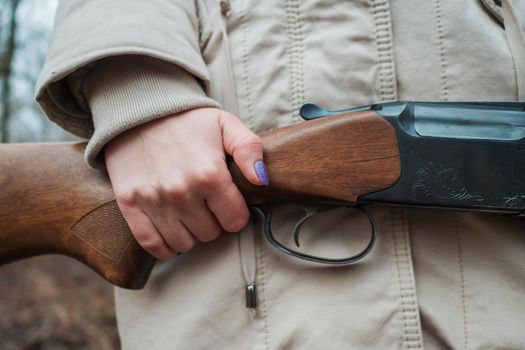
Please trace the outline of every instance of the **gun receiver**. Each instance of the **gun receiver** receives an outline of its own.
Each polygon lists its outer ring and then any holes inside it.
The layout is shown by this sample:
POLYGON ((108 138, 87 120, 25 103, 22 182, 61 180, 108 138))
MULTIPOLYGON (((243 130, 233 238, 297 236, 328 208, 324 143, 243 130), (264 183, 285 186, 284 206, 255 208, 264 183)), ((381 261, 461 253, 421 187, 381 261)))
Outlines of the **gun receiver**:
MULTIPOLYGON (((351 205, 374 203, 490 211, 520 214, 525 208, 525 103, 428 103, 394 102, 335 112, 329 112, 313 105, 303 105, 302 116, 310 121, 262 133, 261 137, 265 146, 265 159, 272 183, 267 187, 253 186, 244 179, 236 165, 229 159, 228 164, 234 180, 250 205, 255 207, 274 202, 301 201, 351 205)), ((0 264, 42 254, 56 253, 71 256, 89 266, 115 285, 138 290, 145 284, 155 260, 136 243, 116 204, 109 180, 105 173, 85 166, 82 155, 86 144, 78 143, 56 144, 0 144, 0 185, 0 264)))
POLYGON ((369 203, 495 212, 510 214, 522 214, 525 209, 525 103, 515 102, 459 102, 455 103, 431 102, 396 102, 375 105, 337 112, 327 112, 314 105, 305 105, 303 111, 307 118, 316 119, 325 114, 337 115, 357 110, 374 110, 395 128, 401 160, 401 175, 398 181, 391 187, 361 196, 357 202, 361 204, 369 203))

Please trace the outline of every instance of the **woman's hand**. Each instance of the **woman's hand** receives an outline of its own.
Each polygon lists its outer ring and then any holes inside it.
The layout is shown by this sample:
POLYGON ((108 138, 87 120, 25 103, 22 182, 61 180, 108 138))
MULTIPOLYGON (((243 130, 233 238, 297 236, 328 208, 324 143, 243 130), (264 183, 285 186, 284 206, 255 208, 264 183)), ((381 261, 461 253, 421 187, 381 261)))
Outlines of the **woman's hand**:
POLYGON ((260 138, 251 131, 235 116, 222 110, 211 108, 201 108, 156 120, 134 128, 116 137, 105 148, 106 165, 120 209, 138 243, 147 251, 159 259, 169 259, 178 253, 187 251, 199 241, 206 242, 217 238, 222 229, 232 232, 240 231, 248 222, 249 212, 243 197, 233 182, 225 161, 225 154, 231 155, 248 181, 255 185, 263 185, 269 182, 262 162, 263 148, 260 138))

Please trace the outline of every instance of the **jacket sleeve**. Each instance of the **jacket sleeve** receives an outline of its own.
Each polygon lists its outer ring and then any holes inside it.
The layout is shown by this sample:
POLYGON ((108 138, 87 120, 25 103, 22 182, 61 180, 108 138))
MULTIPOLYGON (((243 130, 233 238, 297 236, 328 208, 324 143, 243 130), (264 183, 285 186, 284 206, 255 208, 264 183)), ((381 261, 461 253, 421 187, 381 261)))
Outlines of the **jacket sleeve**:
POLYGON ((89 164, 93 166, 101 165, 97 156, 104 144, 119 133, 157 117, 201 106, 217 106, 216 102, 208 98, 209 76, 200 52, 199 41, 199 25, 194 1, 180 0, 89 0, 64 0, 59 3, 47 58, 36 85, 36 99, 49 118, 66 130, 83 138, 91 138, 86 155, 89 164), (164 91, 165 95, 153 97, 152 91, 164 91), (134 105, 128 105, 133 98, 134 105), (144 93, 145 97, 137 96, 144 93))
POLYGON ((192 75, 182 68, 169 62, 145 56, 125 55, 105 58, 97 62, 84 79, 68 78, 69 85, 75 96, 82 96, 87 102, 91 111, 94 131, 87 146, 85 155, 88 164, 94 167, 99 167, 103 164, 103 160, 100 156, 103 147, 116 136, 125 131, 138 125, 169 115, 200 107, 219 107, 215 101, 207 97, 197 79, 192 75))

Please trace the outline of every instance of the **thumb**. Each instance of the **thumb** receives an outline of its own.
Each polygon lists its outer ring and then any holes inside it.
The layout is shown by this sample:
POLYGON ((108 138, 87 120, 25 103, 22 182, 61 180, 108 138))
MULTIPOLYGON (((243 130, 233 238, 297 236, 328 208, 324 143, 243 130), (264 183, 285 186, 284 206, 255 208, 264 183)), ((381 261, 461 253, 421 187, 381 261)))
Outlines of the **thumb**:
POLYGON ((263 145, 261 139, 241 122, 239 118, 228 112, 221 111, 219 118, 219 122, 222 134, 224 148, 226 153, 232 156, 235 162, 247 180, 254 185, 269 185, 269 176, 263 161, 263 145))

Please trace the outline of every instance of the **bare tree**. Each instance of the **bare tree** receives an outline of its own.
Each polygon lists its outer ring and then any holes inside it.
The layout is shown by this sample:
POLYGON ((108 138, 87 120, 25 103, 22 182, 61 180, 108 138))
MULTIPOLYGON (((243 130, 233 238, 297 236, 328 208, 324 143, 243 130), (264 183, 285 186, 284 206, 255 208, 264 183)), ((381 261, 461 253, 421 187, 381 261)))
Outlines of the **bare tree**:
POLYGON ((11 88, 10 79, 12 75, 13 59, 16 47, 16 38, 17 20, 16 15, 19 4, 21 0, 4 0, 9 3, 8 17, 8 21, 6 38, 6 42, 1 54, 0 65, 1 93, 1 103, 2 107, 0 117, 0 122, 1 142, 9 142, 9 137, 8 126, 12 114, 11 105, 11 88))

